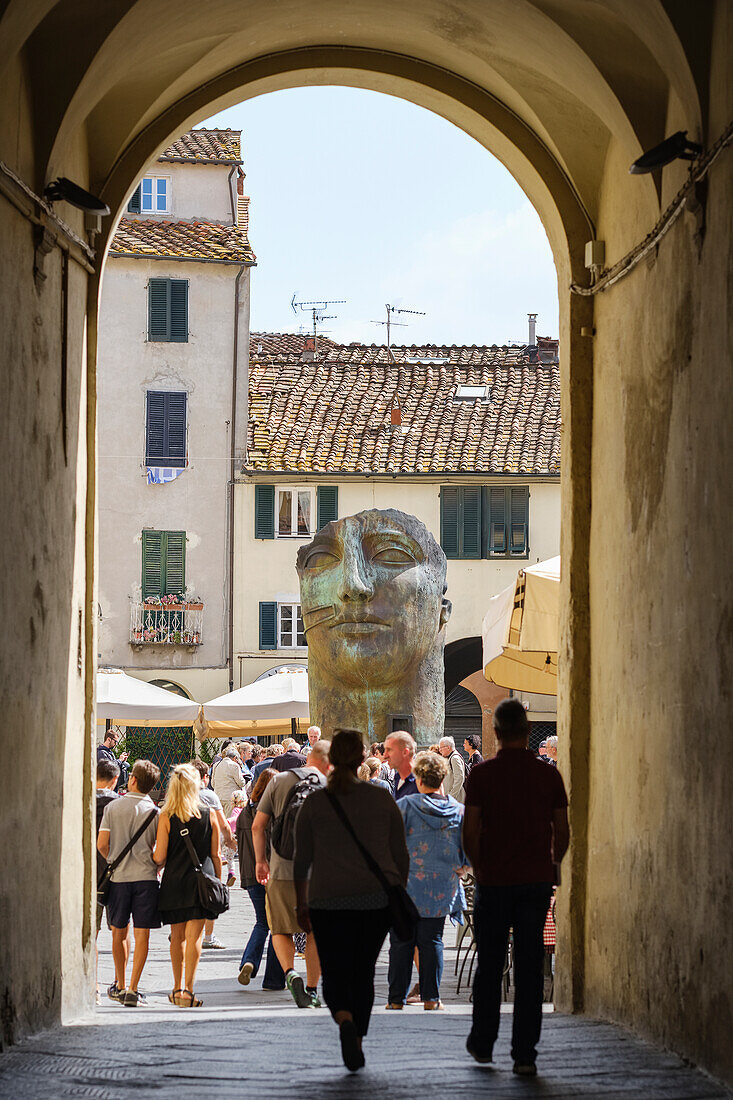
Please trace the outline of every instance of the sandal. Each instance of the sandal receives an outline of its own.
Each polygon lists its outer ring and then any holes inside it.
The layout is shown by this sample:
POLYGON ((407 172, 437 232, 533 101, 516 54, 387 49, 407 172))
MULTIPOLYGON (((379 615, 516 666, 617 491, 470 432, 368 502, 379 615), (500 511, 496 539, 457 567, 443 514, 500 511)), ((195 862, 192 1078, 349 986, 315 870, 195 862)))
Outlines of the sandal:
POLYGON ((193 992, 184 988, 175 999, 175 1004, 180 1007, 193 1008, 197 1008, 203 1006, 203 1001, 195 996, 193 992))
POLYGON ((171 1004, 178 1004, 176 997, 184 991, 181 989, 175 989, 172 993, 168 994, 168 999, 171 1004))

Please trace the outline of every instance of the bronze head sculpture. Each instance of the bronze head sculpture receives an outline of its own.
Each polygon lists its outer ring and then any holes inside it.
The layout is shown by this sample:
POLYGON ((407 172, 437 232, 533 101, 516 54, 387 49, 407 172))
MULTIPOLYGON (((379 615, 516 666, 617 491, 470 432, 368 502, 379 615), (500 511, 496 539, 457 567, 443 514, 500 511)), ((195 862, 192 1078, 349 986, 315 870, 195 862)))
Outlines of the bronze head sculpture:
POLYGON ((310 717, 328 737, 339 727, 359 729, 366 741, 382 740, 394 729, 408 729, 421 740, 435 740, 444 733, 444 664, 445 626, 450 616, 451 604, 445 597, 447 560, 441 548, 421 521, 398 510, 369 510, 328 523, 298 554, 297 569, 300 581, 302 615, 308 646, 310 717))

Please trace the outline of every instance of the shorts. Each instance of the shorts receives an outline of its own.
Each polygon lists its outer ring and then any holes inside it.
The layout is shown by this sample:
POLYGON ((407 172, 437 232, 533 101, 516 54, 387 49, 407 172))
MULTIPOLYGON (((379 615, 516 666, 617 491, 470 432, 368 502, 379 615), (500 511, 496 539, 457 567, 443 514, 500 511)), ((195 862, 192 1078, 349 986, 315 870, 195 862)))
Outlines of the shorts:
POLYGON ((107 905, 107 921, 110 928, 127 928, 131 918, 136 929, 157 929, 162 925, 158 909, 158 901, 159 885, 157 880, 144 880, 134 882, 110 883, 107 905))
POLYGON ((295 883, 289 880, 270 879, 266 886, 266 915, 270 929, 273 934, 294 935, 302 931, 297 921, 295 910, 297 901, 295 883))

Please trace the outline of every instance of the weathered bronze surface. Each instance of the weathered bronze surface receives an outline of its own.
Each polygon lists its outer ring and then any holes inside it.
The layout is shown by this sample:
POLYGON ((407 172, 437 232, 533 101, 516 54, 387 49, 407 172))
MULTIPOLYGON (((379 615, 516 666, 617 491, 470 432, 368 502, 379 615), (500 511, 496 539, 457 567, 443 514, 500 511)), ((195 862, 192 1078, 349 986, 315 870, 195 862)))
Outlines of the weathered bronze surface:
POLYGON ((335 727, 358 729, 366 741, 383 740, 390 730, 390 715, 413 715, 413 732, 420 743, 437 741, 444 729, 444 662, 445 628, 452 606, 445 596, 447 563, 442 549, 421 521, 403 512, 390 509, 366 511, 328 523, 297 555, 302 613, 308 645, 308 665, 311 721, 320 726, 325 736, 331 737, 335 727))

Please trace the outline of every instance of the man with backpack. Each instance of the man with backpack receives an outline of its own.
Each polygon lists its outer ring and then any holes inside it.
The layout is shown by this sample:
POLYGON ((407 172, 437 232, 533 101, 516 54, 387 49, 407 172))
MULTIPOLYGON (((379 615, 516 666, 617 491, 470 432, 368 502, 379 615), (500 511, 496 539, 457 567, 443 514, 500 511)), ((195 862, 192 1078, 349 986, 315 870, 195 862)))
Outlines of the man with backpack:
POLYGON ((295 947, 293 936, 301 932, 296 916, 296 895, 293 864, 295 823, 300 807, 311 792, 323 786, 329 769, 329 741, 320 740, 310 747, 306 765, 283 772, 271 780, 259 803, 252 827, 252 836, 255 855, 257 881, 266 887, 266 912, 277 957, 285 974, 286 984, 298 1008, 321 1007, 316 987, 320 976, 320 964, 312 932, 307 935, 305 948, 306 982, 294 971, 295 947), (271 820, 271 857, 269 863, 266 857, 266 831, 271 820))

